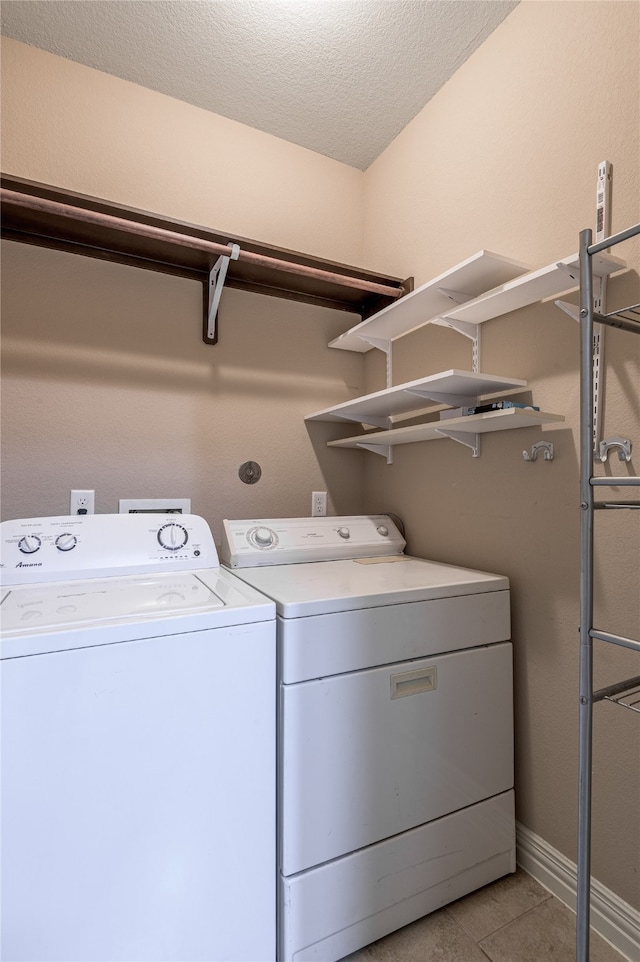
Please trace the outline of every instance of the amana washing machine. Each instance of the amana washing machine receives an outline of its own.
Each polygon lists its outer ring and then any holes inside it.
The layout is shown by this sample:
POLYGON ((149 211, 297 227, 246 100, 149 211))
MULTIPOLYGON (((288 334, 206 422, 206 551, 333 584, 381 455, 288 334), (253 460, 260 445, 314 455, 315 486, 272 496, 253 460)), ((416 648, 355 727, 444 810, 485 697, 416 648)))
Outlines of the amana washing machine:
POLYGON ((221 558, 238 576, 276 602, 278 645, 278 958, 283 962, 333 961, 515 869, 515 834, 513 777, 512 656, 508 578, 405 556, 403 538, 388 516, 225 521, 221 558))
POLYGON ((163 962, 272 962, 276 953, 275 817, 275 605, 220 566, 210 530, 204 519, 191 515, 131 514, 41 518, 3 522, 0 541, 1 659, 1 958, 7 962, 163 962))

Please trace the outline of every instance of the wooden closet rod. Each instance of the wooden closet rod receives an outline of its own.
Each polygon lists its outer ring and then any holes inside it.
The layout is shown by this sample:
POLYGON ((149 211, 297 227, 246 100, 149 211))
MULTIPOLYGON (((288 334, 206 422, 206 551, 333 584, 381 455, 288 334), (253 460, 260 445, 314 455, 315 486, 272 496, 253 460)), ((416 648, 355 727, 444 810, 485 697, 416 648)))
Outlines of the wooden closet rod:
MULTIPOLYGON (((2 188, 0 192, 0 199, 4 202, 46 214, 56 215, 107 228, 111 228, 151 239, 163 241, 217 255, 231 256, 232 247, 196 237, 80 207, 73 206, 49 199, 2 188)), ((303 276, 388 297, 397 298, 406 293, 404 289, 389 286, 362 279, 264 255, 240 248, 239 259, 272 269, 303 276)))

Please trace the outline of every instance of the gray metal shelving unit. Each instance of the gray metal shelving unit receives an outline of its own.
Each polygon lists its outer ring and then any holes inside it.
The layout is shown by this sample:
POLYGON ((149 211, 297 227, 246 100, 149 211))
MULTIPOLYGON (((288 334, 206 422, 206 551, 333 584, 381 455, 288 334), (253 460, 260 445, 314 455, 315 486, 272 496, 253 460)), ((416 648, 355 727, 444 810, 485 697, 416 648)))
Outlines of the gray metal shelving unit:
POLYGON ((595 691, 593 687, 593 639, 639 651, 640 640, 620 636, 597 628, 593 623, 594 511, 612 509, 632 510, 640 508, 640 500, 595 500, 596 488, 633 487, 640 488, 640 476, 594 477, 594 325, 602 324, 640 335, 640 304, 609 314, 600 314, 594 309, 593 256, 640 233, 640 223, 626 230, 592 244, 592 230, 583 230, 580 235, 580 276, 581 382, 580 405, 581 430, 580 451, 581 550, 580 599, 579 782, 576 962, 589 962, 590 903, 591 889, 590 865, 591 847, 592 732, 593 704, 606 698, 640 713, 640 675, 595 691))

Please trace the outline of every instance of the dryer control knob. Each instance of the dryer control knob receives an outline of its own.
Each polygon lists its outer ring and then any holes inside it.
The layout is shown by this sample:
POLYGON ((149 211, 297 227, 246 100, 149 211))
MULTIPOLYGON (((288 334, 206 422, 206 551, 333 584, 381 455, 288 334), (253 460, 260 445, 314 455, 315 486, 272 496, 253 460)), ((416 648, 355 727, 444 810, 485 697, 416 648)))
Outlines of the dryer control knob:
POLYGON ((341 538, 345 539, 349 539, 350 537, 350 532, 349 528, 345 527, 342 527, 338 529, 338 533, 341 538))
POLYGON ((76 536, 70 533, 62 533, 55 540, 56 547, 61 551, 67 551, 71 550, 76 546, 77 542, 76 536))
POLYGON ((158 531, 157 536, 159 544, 164 548, 170 551, 175 551, 179 550, 185 546, 188 540, 188 535, 187 531, 182 525, 172 522, 163 525, 158 531))
POLYGON ((385 525, 379 525, 378 527, 377 525, 377 530, 380 535, 386 538, 389 534, 389 530, 387 526, 385 525))
POLYGON ((41 545, 41 541, 39 537, 34 535, 28 535, 21 538, 18 543, 18 547, 21 553, 29 554, 37 552, 41 545))
POLYGON ((265 527, 260 527, 255 530, 253 534, 253 541, 259 546, 270 546, 273 542, 274 536, 272 531, 265 527))

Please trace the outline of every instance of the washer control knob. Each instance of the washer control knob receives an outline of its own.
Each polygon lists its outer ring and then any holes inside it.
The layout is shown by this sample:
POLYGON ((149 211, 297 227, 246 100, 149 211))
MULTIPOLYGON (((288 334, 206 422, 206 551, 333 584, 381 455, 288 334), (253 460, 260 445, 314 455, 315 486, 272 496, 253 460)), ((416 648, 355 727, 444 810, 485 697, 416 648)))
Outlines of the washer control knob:
POLYGON ((259 546, 270 546, 273 542, 274 536, 272 531, 265 527, 259 527, 254 532, 253 536, 255 543, 259 546))
POLYGON ((380 535, 386 538, 389 534, 389 530, 387 526, 385 525, 378 525, 377 530, 380 535))
POLYGON ((188 532, 183 526, 174 522, 170 522, 162 526, 158 531, 157 538, 160 545, 167 550, 172 551, 176 551, 181 549, 187 544, 188 538, 188 532))
POLYGON ((41 539, 35 535, 28 535, 21 538, 18 543, 19 551, 25 554, 32 554, 39 550, 41 543, 41 539))
POLYGON ((55 540, 55 544, 58 550, 66 552, 76 547, 77 539, 74 534, 66 532, 57 536, 55 540))
POLYGON ((42 612, 37 610, 32 609, 28 609, 21 615, 21 621, 26 622, 32 622, 37 619, 42 617, 42 612))
POLYGON ((344 539, 349 539, 350 537, 350 532, 349 528, 345 527, 339 527, 338 532, 339 536, 344 539))

